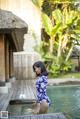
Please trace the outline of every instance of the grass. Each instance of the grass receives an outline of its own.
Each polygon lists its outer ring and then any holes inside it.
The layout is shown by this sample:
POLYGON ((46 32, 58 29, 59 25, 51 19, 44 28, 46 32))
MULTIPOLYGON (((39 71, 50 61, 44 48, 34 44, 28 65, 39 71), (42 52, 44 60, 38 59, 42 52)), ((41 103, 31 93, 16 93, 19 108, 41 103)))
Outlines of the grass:
POLYGON ((59 75, 56 77, 52 77, 54 76, 49 75, 49 78, 76 78, 80 79, 80 72, 76 72, 74 73, 68 73, 59 75))
MULTIPOLYGON (((76 73, 71 73, 65 74, 60 76, 60 78, 80 78, 80 72, 76 73)), ((58 78, 59 78, 59 77, 58 76, 58 78)))

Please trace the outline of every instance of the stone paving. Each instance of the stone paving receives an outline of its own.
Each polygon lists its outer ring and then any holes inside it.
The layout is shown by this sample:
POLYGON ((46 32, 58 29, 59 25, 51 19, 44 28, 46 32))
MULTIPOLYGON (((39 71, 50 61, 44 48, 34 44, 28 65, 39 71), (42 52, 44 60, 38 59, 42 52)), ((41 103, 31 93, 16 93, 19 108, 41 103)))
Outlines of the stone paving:
POLYGON ((49 79, 48 82, 49 85, 54 85, 67 84, 71 84, 78 85, 76 84, 80 85, 80 79, 76 78, 63 78, 65 79, 61 78, 63 79, 59 78, 55 78, 53 79, 49 79))

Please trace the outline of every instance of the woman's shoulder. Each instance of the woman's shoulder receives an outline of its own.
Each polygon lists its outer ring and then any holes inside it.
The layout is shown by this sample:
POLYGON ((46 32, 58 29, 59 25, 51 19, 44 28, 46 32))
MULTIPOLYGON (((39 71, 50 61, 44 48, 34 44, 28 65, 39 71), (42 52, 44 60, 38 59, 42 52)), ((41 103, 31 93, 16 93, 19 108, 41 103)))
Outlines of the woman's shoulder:
POLYGON ((43 75, 42 75, 40 79, 42 82, 46 82, 47 84, 48 77, 43 75))
POLYGON ((40 75, 37 79, 37 82, 43 82, 48 80, 48 77, 44 75, 41 76, 40 75))
POLYGON ((38 77, 38 81, 40 82, 43 82, 44 78, 43 80, 43 76, 39 76, 41 77, 38 77))

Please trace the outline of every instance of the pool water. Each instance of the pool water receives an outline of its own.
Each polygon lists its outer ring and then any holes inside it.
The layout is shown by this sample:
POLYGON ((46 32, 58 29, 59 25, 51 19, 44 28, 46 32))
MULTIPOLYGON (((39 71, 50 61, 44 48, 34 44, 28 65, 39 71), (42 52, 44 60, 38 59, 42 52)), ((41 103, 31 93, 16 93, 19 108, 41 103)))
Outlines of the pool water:
POLYGON ((49 113, 59 112, 63 112, 65 114, 67 118, 72 119, 80 119, 80 86, 49 86, 47 90, 47 93, 49 97, 51 100, 51 106, 49 108, 49 113))
POLYGON ((30 104, 12 104, 10 105, 9 105, 7 109, 9 113, 9 116, 19 116, 28 114, 32 114, 32 110, 33 112, 32 107, 30 104))
MULTIPOLYGON (((47 91, 47 93, 51 101, 51 106, 49 108, 48 113, 63 112, 67 118, 68 119, 80 119, 80 86, 76 85, 78 86, 48 86, 47 91)), ((28 114, 32 114, 33 110, 32 111, 32 107, 30 103, 28 104, 29 103, 25 104, 27 103, 21 103, 17 104, 13 103, 9 105, 7 109, 7 112, 8 110, 10 116, 24 115, 28 114)))

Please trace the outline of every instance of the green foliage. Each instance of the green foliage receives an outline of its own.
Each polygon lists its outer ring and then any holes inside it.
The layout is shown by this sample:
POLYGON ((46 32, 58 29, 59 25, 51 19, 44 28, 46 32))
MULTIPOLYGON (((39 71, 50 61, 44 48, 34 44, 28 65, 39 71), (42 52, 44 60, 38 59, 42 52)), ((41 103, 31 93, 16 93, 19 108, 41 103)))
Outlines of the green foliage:
POLYGON ((61 67, 63 69, 60 69, 64 72, 62 73, 66 73, 70 71, 71 71, 73 63, 72 65, 72 63, 69 59, 68 61, 63 63, 61 67))
POLYGON ((57 32, 61 24, 60 23, 59 21, 53 28, 53 25, 50 18, 45 14, 43 12, 42 17, 42 19, 43 27, 49 36, 54 36, 57 32))
POLYGON ((37 7, 41 8, 42 4, 43 4, 44 0, 32 0, 32 1, 37 7))
POLYGON ((52 12, 52 15, 54 19, 56 21, 56 25, 57 24, 62 22, 62 14, 60 10, 58 9, 56 9, 56 10, 52 12))
MULTIPOLYGON (((72 67, 72 64, 70 60, 70 56, 75 45, 80 39, 80 12, 76 9, 72 9, 72 8, 71 4, 63 4, 66 2, 72 2, 69 0, 64 0, 66 1, 60 0, 55 0, 57 1, 49 0, 48 2, 50 1, 50 5, 52 1, 53 3, 53 6, 55 6, 55 3, 58 8, 57 7, 53 7, 54 10, 50 14, 50 16, 42 12, 42 28, 44 28, 46 33, 49 35, 50 39, 46 42, 46 39, 42 41, 40 45, 36 49, 41 55, 43 59, 46 64, 47 68, 50 73, 51 76, 56 77, 62 73, 64 73, 70 71, 72 67), (62 2, 62 4, 58 4, 55 2, 62 2), (60 5, 59 7, 58 5, 60 5)), ((75 0, 71 0, 73 1, 75 0)))
POLYGON ((57 77, 60 73, 60 65, 58 64, 52 64, 49 70, 51 72, 49 72, 51 77, 57 77))
POLYGON ((61 75, 61 78, 73 78, 71 77, 76 78, 80 79, 80 72, 74 73, 68 73, 70 72, 67 73, 63 75, 61 75))
POLYGON ((53 0, 55 1, 51 0, 48 0, 49 2, 53 4, 56 3, 68 3, 71 2, 69 3, 75 2, 79 2, 79 0, 53 0))
POLYGON ((49 72, 51 78, 52 77, 57 77, 61 74, 63 74, 67 72, 71 71, 72 67, 72 63, 69 59, 67 62, 64 62, 64 58, 62 57, 61 56, 60 61, 61 62, 57 63, 56 56, 50 55, 49 53, 47 54, 43 57, 44 61, 46 64, 46 66, 49 72))
POLYGON ((51 35, 52 30, 53 26, 50 19, 46 14, 42 13, 42 21, 43 27, 44 27, 46 32, 47 32, 48 35, 51 35))

